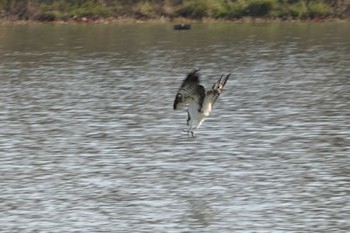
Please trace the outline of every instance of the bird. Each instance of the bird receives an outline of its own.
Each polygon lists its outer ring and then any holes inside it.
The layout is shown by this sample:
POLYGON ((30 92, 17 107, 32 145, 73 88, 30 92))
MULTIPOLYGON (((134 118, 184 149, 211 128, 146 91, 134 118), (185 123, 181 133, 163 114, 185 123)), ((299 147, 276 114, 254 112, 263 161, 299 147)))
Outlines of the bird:
POLYGON ((178 110, 183 108, 184 106, 188 105, 187 114, 187 128, 183 130, 188 133, 188 137, 192 136, 194 139, 194 130, 198 129, 201 125, 205 119, 205 118, 209 116, 213 108, 213 106, 221 93, 230 75, 230 73, 227 75, 222 75, 218 81, 213 85, 211 89, 207 90, 200 83, 200 78, 199 69, 196 69, 191 72, 187 74, 187 76, 183 81, 176 95, 173 107, 174 110, 178 110))
POLYGON ((191 29, 191 24, 178 24, 174 25, 174 30, 187 30, 191 29))

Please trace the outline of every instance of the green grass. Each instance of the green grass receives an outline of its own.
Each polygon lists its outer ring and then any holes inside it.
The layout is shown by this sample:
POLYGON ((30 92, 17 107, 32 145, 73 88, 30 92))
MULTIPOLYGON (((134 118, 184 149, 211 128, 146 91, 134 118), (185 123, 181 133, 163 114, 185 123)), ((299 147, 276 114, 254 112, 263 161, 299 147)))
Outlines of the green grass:
POLYGON ((311 19, 320 17, 321 18, 331 16, 335 16, 335 10, 329 5, 321 1, 310 1, 300 0, 293 4, 287 4, 281 5, 279 11, 275 13, 279 17, 285 18, 302 19, 311 19))
POLYGON ((49 14, 53 15, 56 19, 63 19, 77 17, 79 18, 84 17, 90 17, 94 16, 105 17, 109 17, 114 15, 113 7, 102 5, 92 0, 82 1, 69 1, 59 0, 52 3, 53 4, 45 3, 41 3, 39 6, 39 10, 41 14, 49 14))

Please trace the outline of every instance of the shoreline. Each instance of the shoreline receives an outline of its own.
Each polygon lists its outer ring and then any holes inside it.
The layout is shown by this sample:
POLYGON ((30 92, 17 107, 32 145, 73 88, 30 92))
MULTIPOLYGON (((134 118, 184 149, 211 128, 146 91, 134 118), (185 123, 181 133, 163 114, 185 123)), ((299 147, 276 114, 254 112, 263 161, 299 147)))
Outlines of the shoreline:
POLYGON ((104 18, 102 17, 82 17, 80 18, 73 18, 66 20, 54 20, 50 21, 30 20, 6 19, 0 19, 0 25, 14 25, 37 24, 171 24, 182 24, 201 23, 205 24, 220 23, 332 23, 346 23, 350 22, 350 18, 337 18, 333 17, 325 18, 301 19, 296 19, 268 18, 250 17, 246 17, 234 19, 226 19, 204 18, 199 19, 183 18, 181 17, 177 18, 173 18, 163 17, 151 19, 140 19, 129 17, 117 17, 119 18, 111 17, 104 18))

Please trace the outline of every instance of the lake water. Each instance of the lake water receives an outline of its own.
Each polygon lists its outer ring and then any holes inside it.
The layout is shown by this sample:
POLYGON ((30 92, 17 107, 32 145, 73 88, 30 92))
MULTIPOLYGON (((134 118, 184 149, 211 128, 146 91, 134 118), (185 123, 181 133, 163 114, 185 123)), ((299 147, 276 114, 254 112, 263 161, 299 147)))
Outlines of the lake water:
POLYGON ((4 25, 0 26, 0 232, 350 232, 350 28, 348 23, 285 23, 227 24, 193 24, 190 31, 173 31, 172 24, 75 25, 4 25), (201 69, 203 85, 210 87, 222 74, 233 73, 211 115, 196 133, 196 138, 188 138, 184 131, 187 115, 185 111, 173 111, 172 106, 178 88, 187 73, 196 67, 201 69))

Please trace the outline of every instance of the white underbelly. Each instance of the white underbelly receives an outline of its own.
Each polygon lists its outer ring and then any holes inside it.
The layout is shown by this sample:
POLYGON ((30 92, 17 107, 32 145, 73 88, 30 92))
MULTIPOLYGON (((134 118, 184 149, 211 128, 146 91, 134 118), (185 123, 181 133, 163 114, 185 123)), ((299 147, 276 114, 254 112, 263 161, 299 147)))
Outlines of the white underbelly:
POLYGON ((191 104, 189 107, 188 111, 190 115, 189 126, 190 129, 195 129, 199 128, 199 127, 203 122, 205 118, 205 116, 203 112, 199 112, 198 109, 198 105, 196 104, 191 104))

